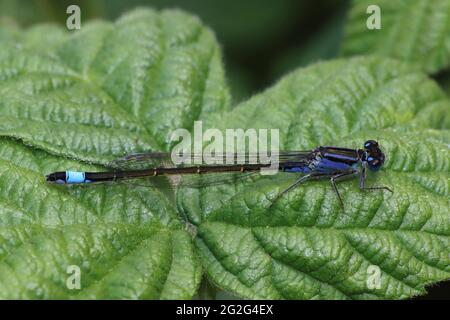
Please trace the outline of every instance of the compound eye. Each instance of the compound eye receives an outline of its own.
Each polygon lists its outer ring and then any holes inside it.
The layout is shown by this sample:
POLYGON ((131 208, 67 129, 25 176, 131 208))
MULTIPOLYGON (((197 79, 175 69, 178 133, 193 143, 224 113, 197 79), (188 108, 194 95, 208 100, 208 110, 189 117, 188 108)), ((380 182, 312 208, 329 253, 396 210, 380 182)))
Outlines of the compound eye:
POLYGON ((384 162, 384 155, 382 154, 376 157, 372 156, 369 156, 367 159, 367 163, 368 165, 370 170, 376 171, 380 169, 384 162))
POLYGON ((372 171, 377 171, 381 166, 380 161, 376 159, 374 159, 370 157, 368 159, 368 165, 369 169, 374 170, 372 171))
POLYGON ((364 148, 366 149, 370 149, 378 147, 378 143, 376 141, 372 140, 369 140, 364 143, 364 148))

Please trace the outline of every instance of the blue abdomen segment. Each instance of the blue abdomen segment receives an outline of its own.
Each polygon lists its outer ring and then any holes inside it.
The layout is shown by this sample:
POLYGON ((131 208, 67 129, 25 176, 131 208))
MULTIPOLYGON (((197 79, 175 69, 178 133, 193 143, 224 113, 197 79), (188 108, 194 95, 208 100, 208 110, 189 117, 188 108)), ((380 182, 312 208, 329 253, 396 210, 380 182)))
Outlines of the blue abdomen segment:
POLYGON ((66 183, 71 184, 81 183, 90 182, 85 179, 85 172, 70 171, 66 171, 66 183))
POLYGON ((298 166, 296 167, 292 167, 284 168, 284 172, 304 173, 308 173, 312 170, 308 167, 306 166, 298 166))
POLYGON ((316 171, 324 173, 331 173, 339 171, 347 171, 352 169, 353 167, 350 165, 344 162, 334 161, 324 158, 322 158, 319 163, 315 166, 314 171, 316 171))

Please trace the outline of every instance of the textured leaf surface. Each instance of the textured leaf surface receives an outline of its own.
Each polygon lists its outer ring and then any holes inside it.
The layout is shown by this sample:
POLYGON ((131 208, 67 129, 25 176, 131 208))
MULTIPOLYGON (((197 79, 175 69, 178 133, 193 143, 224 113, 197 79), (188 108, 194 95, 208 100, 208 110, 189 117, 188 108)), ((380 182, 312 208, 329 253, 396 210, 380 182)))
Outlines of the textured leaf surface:
POLYGON ((0 61, 0 135, 5 136, 0 142, 0 240, 1 298, 192 298, 200 282, 201 270, 192 242, 167 195, 154 188, 131 188, 126 185, 99 185, 92 188, 59 188, 45 183, 43 173, 67 169, 101 170, 94 163, 101 164, 126 152, 144 150, 163 150, 167 148, 168 133, 175 128, 188 127, 202 113, 227 107, 228 92, 224 84, 220 53, 212 33, 195 18, 178 11, 155 12, 150 10, 138 10, 125 15, 114 24, 99 22, 84 25, 82 31, 70 34, 55 26, 41 25, 26 31, 2 29, 0 61), (66 288, 67 269, 71 264, 81 267, 81 291, 66 288), (56 155, 67 156, 93 163, 89 165, 56 155), (25 146, 32 145, 47 152, 25 146))
POLYGON ((0 59, 0 176, 0 298, 191 298, 198 288, 203 268, 209 279, 221 288, 242 297, 300 299, 405 298, 424 293, 424 286, 450 277, 449 153, 450 135, 449 100, 436 83, 406 64, 375 57, 344 59, 315 65, 289 74, 273 87, 230 110, 228 92, 224 79, 219 48, 211 32, 196 19, 178 11, 155 12, 141 9, 127 14, 114 24, 99 22, 84 25, 82 31, 69 34, 53 26, 37 26, 26 31, 2 29, 0 59), (360 192, 356 180, 339 184, 346 208, 343 213, 327 182, 312 182, 297 188, 268 209, 272 198, 297 177, 260 177, 205 189, 179 189, 176 196, 154 187, 132 187, 120 183, 68 188, 45 184, 44 173, 66 169, 101 170, 105 162, 126 152, 169 150, 169 133, 176 128, 191 128, 195 119, 204 119, 204 127, 231 128, 279 128, 282 149, 309 149, 325 143, 359 148, 366 138, 380 139, 389 159, 382 171, 369 176, 368 184, 387 185, 395 190, 394 194, 360 192), (72 264, 81 268, 81 291, 66 288, 67 269, 72 264), (368 288, 372 267, 378 268, 381 282, 378 288, 368 288))
POLYGON ((22 35, 14 31, 6 32, 4 47, 0 54, 2 85, 0 89, 1 101, 0 134, 15 137, 43 148, 55 154, 68 155, 85 160, 103 163, 133 150, 166 150, 171 131, 176 128, 191 128, 193 121, 203 113, 224 109, 228 103, 228 91, 224 84, 220 53, 212 33, 195 18, 177 11, 165 11, 158 13, 148 10, 137 10, 124 16, 114 24, 98 22, 85 25, 81 31, 73 34, 63 33, 61 29, 46 25, 34 27, 22 35))
POLYGON ((446 0, 429 1, 425 0, 404 0, 394 1, 384 0, 375 2, 366 0, 354 0, 346 30, 347 36, 343 43, 343 54, 348 56, 358 54, 377 54, 383 56, 391 57, 417 65, 429 73, 434 73, 450 66, 450 2, 446 0), (366 21, 371 14, 366 13, 368 6, 374 4, 379 5, 381 12, 381 29, 369 30, 366 25, 366 21))
POLYGON ((274 87, 238 106, 229 113, 209 119, 210 126, 248 128, 280 128, 283 150, 309 149, 319 145, 341 145, 359 148, 366 139, 373 138, 381 141, 389 160, 381 172, 369 175, 368 184, 391 186, 395 194, 376 192, 360 192, 357 181, 342 182, 339 186, 345 202, 345 211, 341 210, 337 199, 328 182, 311 182, 303 185, 282 198, 270 209, 271 200, 296 178, 266 177, 248 183, 179 192, 178 197, 179 208, 198 226, 197 245, 210 278, 222 288, 250 298, 322 299, 403 298, 424 293, 424 285, 450 277, 450 224, 449 203, 450 139, 448 111, 450 103, 436 83, 396 62, 374 58, 360 58, 319 64, 288 75, 274 87), (368 285, 374 266, 381 274, 379 286, 375 288, 368 285))
POLYGON ((42 151, 32 150, 16 142, 2 138, 0 146, 0 240, 0 282, 2 298, 165 298, 191 298, 198 286, 201 273, 190 235, 182 228, 172 204, 156 189, 131 189, 126 185, 99 185, 92 188, 56 188, 44 182, 43 173, 65 168, 84 169, 100 169, 52 156, 42 151), (67 268, 73 264, 81 268, 81 291, 67 289, 66 282, 68 277, 67 268))

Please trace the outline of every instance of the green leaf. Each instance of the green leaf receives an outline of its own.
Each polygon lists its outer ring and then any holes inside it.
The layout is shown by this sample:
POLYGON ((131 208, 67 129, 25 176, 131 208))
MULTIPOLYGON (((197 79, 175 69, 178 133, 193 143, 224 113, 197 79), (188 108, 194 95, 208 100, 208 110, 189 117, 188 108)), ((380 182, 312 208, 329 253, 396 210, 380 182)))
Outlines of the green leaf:
POLYGON ((53 171, 68 169, 101 170, 98 165, 129 152, 168 149, 169 132, 178 127, 191 127, 193 121, 203 113, 228 108, 228 90, 224 83, 220 52, 212 33, 195 18, 178 11, 136 10, 124 16, 115 23, 96 22, 83 25, 81 32, 69 33, 59 28, 46 25, 34 27, 24 32, 12 29, 3 29, 2 48, 0 55, 0 90, 2 97, 0 104, 0 135, 5 136, 0 142, 0 193, 1 249, 0 268, 2 272, 0 283, 2 298, 192 298, 200 284, 201 270, 193 245, 191 234, 187 232, 168 196, 155 188, 131 188, 126 185, 99 185, 92 188, 60 188, 46 184, 43 175, 53 171), (81 270, 81 291, 66 288, 66 267, 77 264, 81 270), (49 34, 58 34, 51 43, 42 40, 49 34), (84 160, 79 162, 63 157, 84 160))
POLYGON ((362 54, 376 54, 382 56, 395 58, 418 66, 428 73, 435 73, 450 66, 450 2, 446 0, 429 1, 425 0, 405 0, 395 1, 383 0, 375 2, 367 0, 354 0, 346 30, 347 36, 343 43, 343 54, 347 56, 362 54), (369 30, 366 25, 366 21, 372 13, 366 13, 368 6, 374 4, 379 5, 381 13, 381 29, 369 30))
POLYGON ((224 80, 219 49, 211 32, 202 26, 197 19, 177 11, 164 11, 159 14, 150 10, 136 10, 122 17, 114 24, 99 22, 84 25, 81 31, 72 34, 66 33, 52 44, 40 45, 40 34, 61 33, 60 29, 53 30, 48 26, 37 26, 27 31, 16 41, 6 43, 0 55, 2 84, 0 92, 3 98, 0 103, 1 115, 0 134, 11 136, 45 149, 53 154, 68 155, 90 162, 103 163, 132 151, 167 150, 171 132, 176 128, 190 128, 195 120, 204 113, 222 110, 228 107, 229 95, 224 80))
POLYGON ((189 299, 198 292, 203 272, 218 287, 240 297, 302 299, 325 298, 405 298, 424 293, 426 285, 450 278, 449 153, 450 135, 449 100, 436 83, 409 65, 383 58, 371 57, 336 60, 297 70, 281 79, 275 86, 231 109, 218 46, 212 33, 195 18, 179 11, 155 11, 139 9, 125 15, 113 24, 99 21, 83 25, 82 31, 69 33, 48 25, 34 27, 26 31, 7 28, 0 31, 0 95, 0 298, 94 298, 189 299), (298 177, 294 175, 256 178, 203 189, 179 189, 175 195, 160 188, 132 186, 120 183, 70 187, 50 185, 44 182, 44 174, 61 170, 102 170, 106 162, 125 153, 169 149, 172 129, 191 128, 196 119, 204 120, 204 128, 279 128, 282 149, 309 149, 318 145, 333 144, 358 148, 368 138, 379 139, 389 157, 382 171, 369 176, 368 185, 389 185, 395 193, 361 192, 355 180, 339 184, 346 208, 343 212, 327 181, 306 183, 280 199, 270 209, 271 199, 298 177), (69 266, 80 267, 81 290, 67 288, 69 266), (381 276, 379 289, 368 286, 374 271, 381 276))
POLYGON ((427 284, 450 278, 450 196, 449 101, 434 81, 402 64, 377 58, 359 58, 321 63, 295 72, 283 78, 277 85, 239 105, 229 113, 210 116, 209 127, 230 128, 280 128, 282 148, 288 150, 311 149, 318 145, 339 145, 359 148, 366 139, 379 139, 389 159, 380 173, 368 175, 369 185, 386 185, 394 189, 394 194, 379 192, 360 192, 357 181, 342 182, 339 186, 345 204, 345 212, 341 209, 328 181, 305 183, 280 199, 270 208, 271 200, 297 178, 288 179, 281 174, 226 186, 209 187, 205 190, 178 191, 178 207, 199 228, 196 243, 209 278, 220 287, 239 295, 250 298, 325 299, 405 298, 424 293, 427 284), (372 289, 367 284, 374 266, 380 269, 380 286, 372 289))
POLYGON ((66 168, 93 170, 100 168, 53 156, 43 151, 33 150, 19 143, 3 138, 0 147, 0 240, 0 276, 1 298, 23 298, 27 299, 60 298, 191 298, 197 289, 201 274, 199 263, 193 248, 191 236, 184 231, 173 207, 164 195, 156 189, 130 188, 125 185, 94 186, 94 188, 56 188, 43 182, 43 173, 66 168), (81 271, 81 291, 67 289, 66 282, 68 277, 67 268, 72 265, 78 266, 81 271))

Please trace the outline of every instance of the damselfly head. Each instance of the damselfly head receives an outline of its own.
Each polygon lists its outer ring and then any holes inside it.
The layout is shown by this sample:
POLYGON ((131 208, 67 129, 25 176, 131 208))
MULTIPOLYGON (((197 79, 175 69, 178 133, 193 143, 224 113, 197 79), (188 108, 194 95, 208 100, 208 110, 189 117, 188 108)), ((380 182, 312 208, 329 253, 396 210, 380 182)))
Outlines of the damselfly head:
POLYGON ((378 171, 384 163, 385 159, 385 156, 380 147, 377 141, 373 140, 369 140, 364 143, 364 149, 366 156, 365 155, 365 160, 367 163, 369 168, 373 171, 378 171))

